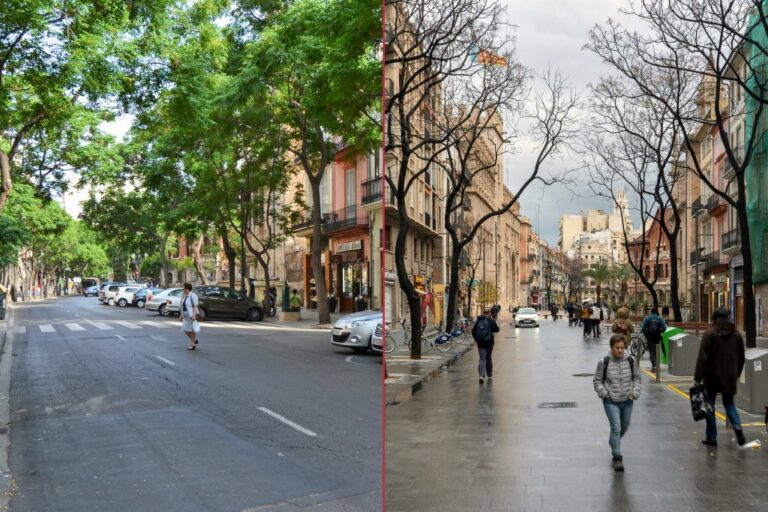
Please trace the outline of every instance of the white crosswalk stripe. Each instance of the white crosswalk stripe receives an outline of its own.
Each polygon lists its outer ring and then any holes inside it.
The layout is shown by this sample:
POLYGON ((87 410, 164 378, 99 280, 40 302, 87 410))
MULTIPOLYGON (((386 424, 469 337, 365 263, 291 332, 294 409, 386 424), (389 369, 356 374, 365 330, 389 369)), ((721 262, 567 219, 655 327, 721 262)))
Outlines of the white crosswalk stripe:
POLYGON ((86 329, 81 326, 77 323, 67 323, 66 325, 69 330, 72 331, 85 331, 86 329))
POLYGON ((26 326, 16 326, 15 329, 15 333, 19 334, 23 334, 26 333, 26 326))
POLYGON ((136 324, 128 321, 112 321, 112 322, 117 324, 128 329, 142 329, 142 326, 136 324))
POLYGON ((86 320, 87 322, 101 330, 114 330, 114 327, 111 326, 103 322, 95 322, 88 320, 86 320))
POLYGON ((159 328, 165 328, 169 327, 168 322, 147 321, 142 321, 139 323, 146 325, 159 328))
POLYGON ((39 326, 40 331, 44 333, 47 333, 56 332, 53 326, 48 324, 44 324, 39 326))

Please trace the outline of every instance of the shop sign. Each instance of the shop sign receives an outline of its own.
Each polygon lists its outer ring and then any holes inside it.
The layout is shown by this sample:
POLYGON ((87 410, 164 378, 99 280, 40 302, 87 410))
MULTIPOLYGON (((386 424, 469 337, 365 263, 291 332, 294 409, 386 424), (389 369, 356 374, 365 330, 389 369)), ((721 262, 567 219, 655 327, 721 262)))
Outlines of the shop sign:
POLYGON ((740 254, 736 255, 735 255, 730 258, 730 267, 733 268, 742 267, 743 265, 743 256, 740 254))
POLYGON ((346 252, 358 250, 362 250, 362 240, 359 240, 351 242, 339 243, 337 247, 337 252, 346 252))
POLYGON ((390 282, 395 282, 397 279, 397 275, 395 272, 385 271, 385 281, 390 282))

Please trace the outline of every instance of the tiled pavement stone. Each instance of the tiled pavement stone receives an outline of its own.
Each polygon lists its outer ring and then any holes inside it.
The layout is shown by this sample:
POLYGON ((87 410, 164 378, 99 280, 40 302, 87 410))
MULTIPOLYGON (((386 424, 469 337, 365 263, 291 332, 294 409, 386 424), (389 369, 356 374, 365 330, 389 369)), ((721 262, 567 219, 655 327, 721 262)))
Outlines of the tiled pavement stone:
MULTIPOLYGON (((560 322, 526 330, 503 327, 494 350, 494 380, 478 385, 474 347, 451 367, 439 372, 405 403, 387 406, 387 511, 497 511, 542 510, 553 511, 746 512, 765 508, 768 503, 768 437, 763 426, 746 427, 747 440, 759 439, 764 447, 757 451, 739 449, 722 421, 718 421, 719 448, 703 447, 704 423, 692 421, 688 400, 644 374, 641 398, 634 406, 631 426, 622 443, 626 472, 612 471, 607 419, 593 390, 591 378, 572 376, 581 373, 593 373, 599 359, 608 353, 607 328, 600 340, 584 339, 578 330, 560 322), (577 402, 576 409, 539 409, 540 402, 577 402)), ((757 423, 763 419, 740 412, 744 423, 757 423)), ((678 379, 671 383, 685 392, 691 383, 678 379)), ((640 366, 650 368, 647 359, 640 366)))

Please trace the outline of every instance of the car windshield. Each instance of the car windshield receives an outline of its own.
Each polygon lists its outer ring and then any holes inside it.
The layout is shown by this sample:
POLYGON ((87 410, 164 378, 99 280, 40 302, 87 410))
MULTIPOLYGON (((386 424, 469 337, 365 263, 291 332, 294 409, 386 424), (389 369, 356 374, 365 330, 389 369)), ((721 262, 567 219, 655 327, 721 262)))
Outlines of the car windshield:
POLYGON ((517 312, 520 314, 536 314, 536 310, 535 310, 532 308, 522 308, 517 312))

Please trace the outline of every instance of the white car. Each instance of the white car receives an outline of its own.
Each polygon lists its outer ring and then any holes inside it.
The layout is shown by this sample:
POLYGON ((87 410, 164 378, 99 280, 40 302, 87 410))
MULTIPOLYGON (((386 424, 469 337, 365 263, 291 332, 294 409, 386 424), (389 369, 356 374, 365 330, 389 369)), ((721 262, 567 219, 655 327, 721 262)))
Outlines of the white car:
POLYGON ((531 326, 535 327, 539 327, 539 319, 537 311, 533 308, 521 308, 517 311, 514 322, 515 327, 531 326))
POLYGON ((117 294, 114 298, 114 303, 121 307, 125 307, 132 304, 135 293, 143 288, 143 286, 121 286, 118 290, 117 294))
POLYGON ((168 316, 173 313, 178 313, 183 293, 183 288, 168 288, 152 296, 150 300, 146 302, 145 309, 152 311, 156 311, 163 316, 168 316))
POLYGON ((374 330, 381 321, 382 314, 381 310, 369 310, 346 315, 339 318, 334 325, 331 334, 331 343, 336 346, 346 347, 358 352, 367 352, 371 347, 371 338, 374 330))
POLYGON ((100 299, 103 304, 110 305, 115 305, 116 301, 115 300, 121 288, 125 288, 125 285, 120 285, 114 284, 103 288, 100 292, 100 299))

